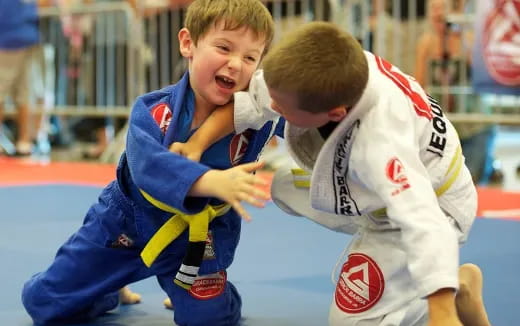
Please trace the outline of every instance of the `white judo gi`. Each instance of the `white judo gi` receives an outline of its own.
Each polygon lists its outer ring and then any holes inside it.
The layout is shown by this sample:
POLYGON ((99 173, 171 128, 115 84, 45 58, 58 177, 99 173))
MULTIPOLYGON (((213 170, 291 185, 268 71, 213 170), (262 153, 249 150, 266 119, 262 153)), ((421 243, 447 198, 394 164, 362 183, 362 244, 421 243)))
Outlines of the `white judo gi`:
MULTIPOLYGON (((427 325, 427 303, 424 298, 442 288, 458 288, 459 244, 465 240, 476 215, 477 203, 476 191, 469 172, 465 165, 457 133, 436 102, 425 94, 416 81, 382 59, 366 51, 369 68, 369 80, 361 98, 325 141, 317 129, 302 129, 287 123, 284 134, 290 154, 298 165, 310 174, 310 189, 301 172, 281 170, 276 173, 272 188, 273 201, 289 214, 305 216, 333 230, 356 234, 346 249, 348 256, 341 269, 329 315, 330 325, 427 325)), ((249 91, 235 94, 235 128, 238 133, 248 128, 257 129, 267 120, 276 120, 280 117, 270 109, 270 102, 262 71, 258 71, 252 79, 249 91)))

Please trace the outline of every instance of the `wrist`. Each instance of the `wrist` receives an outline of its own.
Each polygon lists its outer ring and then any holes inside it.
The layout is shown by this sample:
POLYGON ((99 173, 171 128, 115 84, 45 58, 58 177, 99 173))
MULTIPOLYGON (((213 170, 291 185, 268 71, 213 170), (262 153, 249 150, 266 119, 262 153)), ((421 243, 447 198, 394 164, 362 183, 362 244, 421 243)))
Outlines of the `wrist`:
POLYGON ((199 177, 193 184, 188 194, 189 196, 198 197, 213 197, 216 189, 214 185, 217 184, 216 179, 217 174, 218 170, 209 170, 199 177))

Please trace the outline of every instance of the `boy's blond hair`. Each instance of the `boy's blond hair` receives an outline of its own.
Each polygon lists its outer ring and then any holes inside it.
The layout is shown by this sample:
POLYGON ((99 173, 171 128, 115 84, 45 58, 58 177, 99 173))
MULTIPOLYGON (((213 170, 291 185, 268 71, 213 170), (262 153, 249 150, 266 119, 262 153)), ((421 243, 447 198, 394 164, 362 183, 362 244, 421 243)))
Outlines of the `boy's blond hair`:
POLYGON ((350 108, 355 105, 361 96, 368 80, 368 64, 362 48, 357 40, 332 23, 320 22, 313 22, 304 25, 289 34, 276 44, 264 60, 263 64, 265 81, 269 87, 278 91, 294 94, 297 98, 298 109, 309 112, 326 112, 336 107, 344 105, 350 108))
POLYGON ((265 49, 267 50, 273 38, 274 32, 274 23, 271 14, 262 2, 258 0, 195 0, 188 8, 185 19, 184 26, 189 30, 192 39, 196 45, 198 40, 205 35, 211 27, 222 21, 226 30, 235 30, 244 27, 248 27, 259 37, 265 38, 265 49))

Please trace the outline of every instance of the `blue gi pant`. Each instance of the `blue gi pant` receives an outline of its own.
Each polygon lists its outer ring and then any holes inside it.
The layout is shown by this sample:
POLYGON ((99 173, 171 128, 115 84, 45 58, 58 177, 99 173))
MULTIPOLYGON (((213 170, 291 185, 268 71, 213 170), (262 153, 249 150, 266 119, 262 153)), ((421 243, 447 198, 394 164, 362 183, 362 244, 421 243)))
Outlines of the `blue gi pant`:
MULTIPOLYGON (((238 324, 241 316, 241 299, 236 289, 230 282, 226 282, 224 291, 216 297, 204 300, 197 299, 184 289, 174 284, 174 278, 185 254, 184 246, 180 246, 179 250, 172 250, 162 253, 150 269, 146 267, 139 256, 142 248, 139 244, 139 239, 133 218, 129 218, 128 205, 121 205, 117 185, 111 184, 101 195, 98 203, 91 207, 81 228, 67 240, 58 251, 54 261, 46 271, 37 274, 25 283, 22 294, 22 300, 26 309, 36 324, 63 323, 82 322, 99 316, 116 307, 119 303, 118 290, 126 285, 156 275, 160 285, 175 304, 174 321, 178 326, 229 326, 238 324), (135 240, 137 247, 115 248, 110 245, 122 232, 135 240)), ((224 270, 229 266, 222 266, 224 270)))

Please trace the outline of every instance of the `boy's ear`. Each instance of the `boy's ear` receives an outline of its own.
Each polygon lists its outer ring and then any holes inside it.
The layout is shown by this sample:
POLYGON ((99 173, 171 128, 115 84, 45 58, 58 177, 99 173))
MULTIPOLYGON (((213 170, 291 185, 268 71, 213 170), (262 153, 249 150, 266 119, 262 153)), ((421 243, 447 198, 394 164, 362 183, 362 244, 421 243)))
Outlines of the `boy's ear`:
POLYGON ((192 56, 193 40, 191 39, 191 35, 188 29, 187 28, 183 28, 179 31, 178 35, 179 43, 179 47, 181 55, 186 58, 191 58, 192 56))
POLYGON ((347 115, 348 109, 346 106, 339 106, 328 111, 328 116, 331 121, 338 122, 342 120, 347 115))

